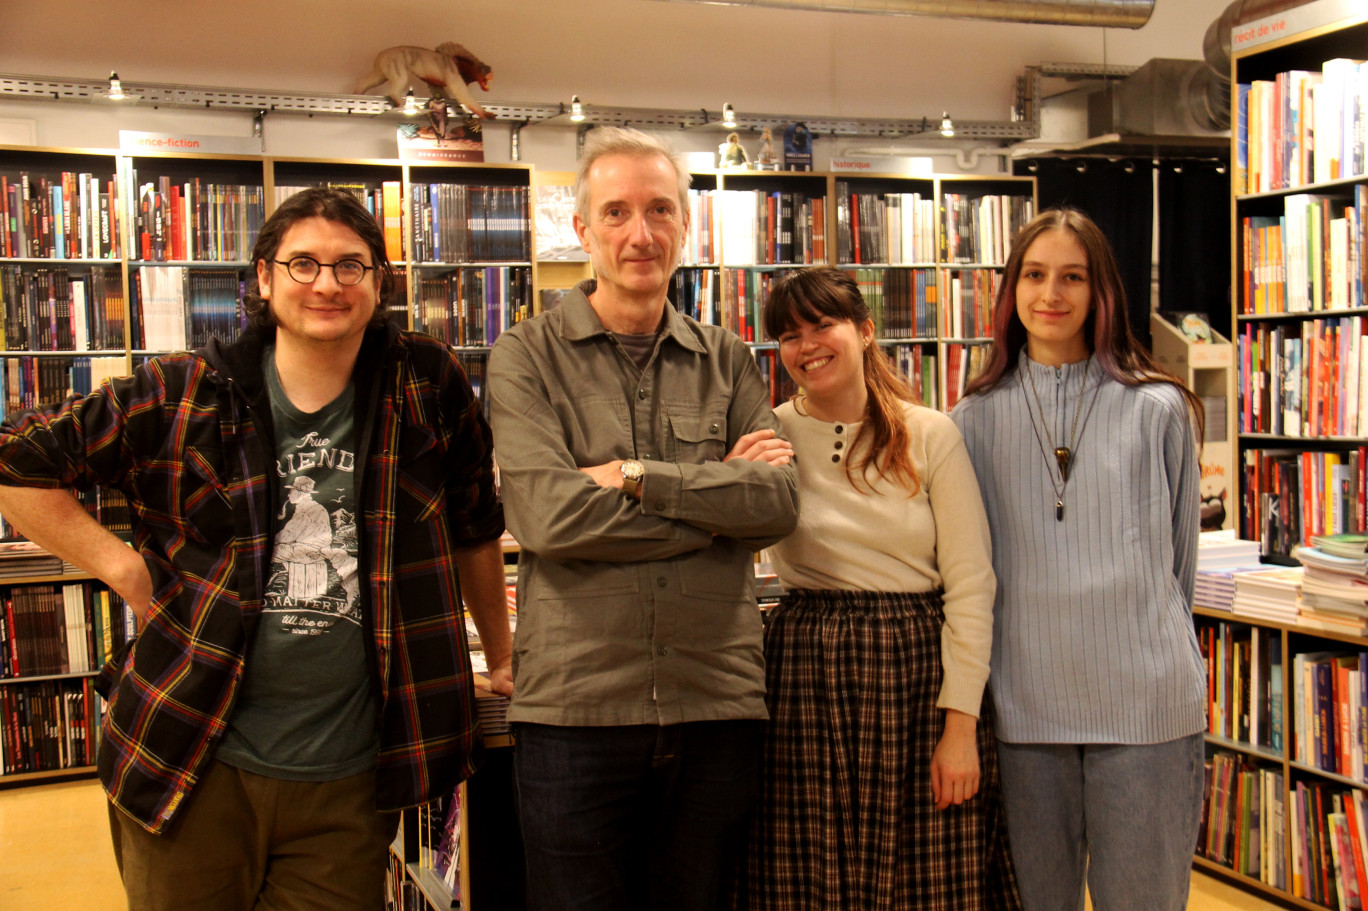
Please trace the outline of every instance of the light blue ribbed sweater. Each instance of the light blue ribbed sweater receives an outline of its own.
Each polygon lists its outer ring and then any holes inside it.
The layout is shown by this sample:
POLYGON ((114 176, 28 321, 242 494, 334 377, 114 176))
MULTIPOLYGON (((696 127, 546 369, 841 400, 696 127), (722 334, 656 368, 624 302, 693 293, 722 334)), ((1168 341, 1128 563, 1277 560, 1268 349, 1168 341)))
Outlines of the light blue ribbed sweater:
POLYGON ((1042 411, 1055 445, 1067 445, 1086 361, 1056 369, 1031 362, 1023 349, 1017 366, 992 391, 963 399, 954 412, 979 479, 993 540, 993 560, 998 582, 990 679, 1000 739, 1018 743, 1159 743, 1205 730, 1205 675, 1191 617, 1199 517, 1199 467, 1192 428, 1181 392, 1168 383, 1124 386, 1105 375, 1095 360, 1087 373, 1084 412, 1064 501, 1064 521, 1056 521, 1056 496, 1041 449, 1051 447, 1042 427, 1039 443, 1031 423, 1042 411), (1022 373, 1033 370, 1041 409, 1022 373))

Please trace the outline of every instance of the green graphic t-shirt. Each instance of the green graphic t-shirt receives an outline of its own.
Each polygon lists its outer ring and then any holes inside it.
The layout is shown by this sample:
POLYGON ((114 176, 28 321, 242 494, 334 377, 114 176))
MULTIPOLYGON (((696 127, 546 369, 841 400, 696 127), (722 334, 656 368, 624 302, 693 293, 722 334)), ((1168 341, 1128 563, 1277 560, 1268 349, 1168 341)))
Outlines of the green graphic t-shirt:
POLYGON ((267 348, 264 358, 276 443, 279 515, 262 616, 247 656, 245 677, 227 734, 217 754, 222 761, 264 775, 299 780, 332 780, 365 771, 374 766, 379 740, 375 699, 366 663, 365 632, 360 611, 355 491, 354 400, 352 387, 319 411, 307 415, 294 408, 282 389, 274 365, 274 348, 267 348))

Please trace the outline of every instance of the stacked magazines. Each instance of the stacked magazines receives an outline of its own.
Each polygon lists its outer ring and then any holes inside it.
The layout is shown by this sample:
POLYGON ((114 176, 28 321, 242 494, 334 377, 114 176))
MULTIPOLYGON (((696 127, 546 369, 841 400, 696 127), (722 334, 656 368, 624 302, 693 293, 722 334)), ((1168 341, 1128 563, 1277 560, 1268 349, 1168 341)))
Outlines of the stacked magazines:
POLYGON ((1304 572, 1301 587, 1300 623, 1314 627, 1357 635, 1368 635, 1368 535, 1356 533, 1313 536, 1311 547, 1297 547, 1292 554, 1303 564, 1304 572))
POLYGON ((14 541, 0 541, 0 578, 10 578, 24 576, 61 574, 65 571, 78 571, 40 546, 29 541, 18 540, 14 541))

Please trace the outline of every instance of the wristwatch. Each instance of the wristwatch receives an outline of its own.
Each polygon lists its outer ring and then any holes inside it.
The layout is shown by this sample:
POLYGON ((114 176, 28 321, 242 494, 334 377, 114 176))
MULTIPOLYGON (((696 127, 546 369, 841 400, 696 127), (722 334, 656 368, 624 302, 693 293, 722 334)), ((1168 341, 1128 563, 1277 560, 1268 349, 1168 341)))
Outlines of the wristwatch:
POLYGON ((636 459, 630 459, 622 462, 620 468, 623 480, 623 490, 626 494, 634 499, 640 499, 642 483, 644 476, 644 464, 636 459))

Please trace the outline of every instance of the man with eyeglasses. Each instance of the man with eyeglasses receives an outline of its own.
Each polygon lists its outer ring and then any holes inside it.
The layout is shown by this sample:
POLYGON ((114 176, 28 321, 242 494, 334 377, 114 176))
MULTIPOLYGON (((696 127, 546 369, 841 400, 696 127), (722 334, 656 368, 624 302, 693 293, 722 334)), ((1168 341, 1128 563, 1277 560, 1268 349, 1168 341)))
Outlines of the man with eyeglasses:
POLYGON ((291 196, 263 225, 253 253, 254 276, 243 303, 252 324, 236 342, 163 357, 58 407, 19 415, 0 427, 0 512, 29 537, 101 579, 130 603, 140 634, 100 675, 109 703, 99 758, 99 774, 109 796, 114 848, 132 911, 276 908, 369 911, 383 907, 388 854, 400 809, 442 796, 472 771, 477 734, 461 600, 469 607, 487 652, 493 689, 511 695, 510 646, 500 545, 503 517, 494 484, 490 433, 464 374, 447 346, 388 323, 383 302, 396 283, 376 220, 345 189, 315 188, 291 196), (67 491, 97 484, 122 489, 134 506, 133 548, 98 526, 67 491))

